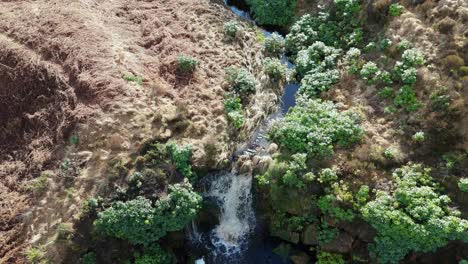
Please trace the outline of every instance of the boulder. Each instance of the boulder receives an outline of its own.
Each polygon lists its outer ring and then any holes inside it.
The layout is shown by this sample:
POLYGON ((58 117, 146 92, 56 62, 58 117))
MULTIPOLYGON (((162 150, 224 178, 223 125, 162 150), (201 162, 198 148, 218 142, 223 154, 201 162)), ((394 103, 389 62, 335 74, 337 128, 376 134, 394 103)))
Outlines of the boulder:
POLYGON ((301 238, 302 243, 306 245, 318 245, 318 229, 316 225, 315 224, 311 224, 307 226, 302 233, 301 238))
POLYGON ((298 252, 293 254, 290 258, 292 263, 295 264, 307 264, 311 258, 305 253, 301 251, 298 252))
POLYGON ((352 246, 354 241, 354 238, 346 232, 342 232, 331 241, 323 246, 322 249, 325 251, 341 253, 348 253, 352 250, 352 246))

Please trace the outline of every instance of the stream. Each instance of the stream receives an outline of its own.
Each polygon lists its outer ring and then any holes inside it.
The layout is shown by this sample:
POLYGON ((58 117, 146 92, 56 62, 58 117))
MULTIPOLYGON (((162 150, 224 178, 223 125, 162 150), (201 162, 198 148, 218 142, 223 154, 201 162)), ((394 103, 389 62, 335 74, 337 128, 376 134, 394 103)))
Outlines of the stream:
MULTIPOLYGON (((198 258, 194 263, 199 264, 216 264, 220 263, 259 264, 265 263, 278 264, 289 263, 272 251, 279 245, 280 241, 270 237, 264 224, 257 220, 252 190, 252 175, 239 174, 235 171, 220 171, 207 176, 199 183, 205 203, 215 205, 219 211, 218 224, 210 230, 203 230, 194 222, 189 230, 189 238, 192 251, 198 258)), ((295 105, 295 95, 299 88, 299 83, 285 83, 279 109, 267 117, 262 124, 252 135, 250 140, 238 149, 234 155, 247 154, 262 154, 269 145, 266 134, 272 121, 284 117, 290 107, 295 105)), ((244 11, 224 0, 224 4, 234 13, 243 19, 254 23, 248 12, 244 11)), ((294 68, 293 64, 287 60, 284 53, 280 60, 290 68, 294 68)), ((273 33, 262 28, 263 34, 267 37, 273 33)))

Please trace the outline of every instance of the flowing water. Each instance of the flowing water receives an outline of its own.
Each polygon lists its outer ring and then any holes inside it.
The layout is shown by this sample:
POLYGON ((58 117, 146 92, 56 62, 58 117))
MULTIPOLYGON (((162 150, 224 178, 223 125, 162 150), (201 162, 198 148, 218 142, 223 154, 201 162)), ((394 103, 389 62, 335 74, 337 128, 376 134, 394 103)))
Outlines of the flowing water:
MULTIPOLYGON (((223 171, 205 177, 201 184, 204 188, 203 196, 205 200, 216 204, 220 210, 219 223, 209 232, 199 232, 197 225, 193 223, 190 232, 190 239, 195 248, 202 248, 203 254, 195 263, 200 264, 234 263, 245 264, 250 263, 254 264, 269 263, 275 264, 286 263, 277 255, 273 253, 273 248, 279 244, 268 237, 257 222, 253 205, 252 184, 252 175, 237 174, 234 170, 233 172, 223 171)), ((290 107, 295 106, 295 95, 299 88, 299 84, 290 83, 285 85, 280 107, 278 111, 270 115, 253 134, 250 141, 236 153, 241 154, 246 151, 252 154, 256 152, 260 153, 269 143, 265 136, 272 121, 283 117, 290 107)), ((235 6, 229 5, 227 0, 224 0, 225 5, 242 18, 253 22, 249 14, 235 6)), ((294 67, 283 53, 281 60, 290 68, 294 67)), ((266 37, 271 36, 271 32, 262 30, 266 37)))

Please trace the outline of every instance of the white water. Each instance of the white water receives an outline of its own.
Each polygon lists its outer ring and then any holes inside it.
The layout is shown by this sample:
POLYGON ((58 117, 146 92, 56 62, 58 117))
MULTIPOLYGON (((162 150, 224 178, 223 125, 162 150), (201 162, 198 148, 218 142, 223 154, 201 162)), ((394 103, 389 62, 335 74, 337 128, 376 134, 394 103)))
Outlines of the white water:
POLYGON ((252 175, 237 175, 233 173, 224 172, 215 179, 211 184, 209 191, 205 196, 214 198, 220 207, 221 211, 220 222, 210 234, 210 238, 215 250, 214 254, 232 255, 240 252, 248 241, 248 235, 255 229, 255 216, 252 204, 252 196, 251 192, 252 182, 252 175))

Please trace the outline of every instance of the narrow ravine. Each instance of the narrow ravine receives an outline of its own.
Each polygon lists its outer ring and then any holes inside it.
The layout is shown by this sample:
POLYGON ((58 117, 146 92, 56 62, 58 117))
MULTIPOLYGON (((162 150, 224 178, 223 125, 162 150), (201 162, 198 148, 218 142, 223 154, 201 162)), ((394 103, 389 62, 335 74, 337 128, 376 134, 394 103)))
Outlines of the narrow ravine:
MULTIPOLYGON (((215 204, 219 209, 219 222, 210 232, 201 232, 195 221, 190 229, 190 240, 195 251, 202 253, 195 263, 199 264, 236 263, 287 263, 279 256, 273 253, 273 249, 278 244, 263 231, 262 223, 257 222, 252 192, 253 176, 249 174, 240 174, 235 170, 230 171, 222 171, 207 176, 202 183, 203 194, 204 200, 215 204)), ((300 84, 286 82, 283 88, 283 93, 278 110, 267 117, 246 143, 241 145, 234 154, 234 161, 241 155, 267 155, 266 149, 270 143, 267 139, 266 135, 272 122, 283 117, 296 103, 295 96, 300 84)), ((224 4, 234 13, 243 19, 255 24, 248 12, 244 11, 224 0, 224 4)), ((290 69, 295 67, 288 59, 283 53, 280 60, 290 69)), ((273 32, 261 29, 265 37, 269 37, 273 32)), ((232 164, 232 168, 236 168, 236 164, 232 164)))

